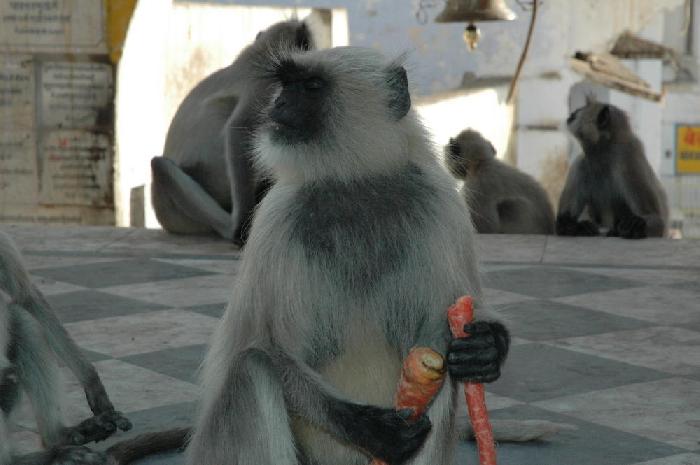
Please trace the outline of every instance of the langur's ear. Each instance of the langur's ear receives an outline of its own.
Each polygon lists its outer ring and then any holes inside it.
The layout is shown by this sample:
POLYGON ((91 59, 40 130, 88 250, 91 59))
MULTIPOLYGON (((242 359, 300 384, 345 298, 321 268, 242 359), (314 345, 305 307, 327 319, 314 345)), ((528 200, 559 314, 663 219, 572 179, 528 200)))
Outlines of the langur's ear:
POLYGON ((489 141, 487 141, 490 148, 491 148, 492 156, 495 157, 497 153, 495 148, 491 142, 489 141))
POLYGON ((296 33, 295 41, 295 45, 301 50, 307 51, 311 50, 312 46, 311 35, 309 30, 307 26, 304 22, 301 22, 298 27, 296 33))
POLYGON ((407 114, 411 107, 411 99, 408 87, 408 83, 407 74, 405 68, 401 66, 393 66, 387 72, 387 82, 389 89, 389 100, 388 105, 392 115, 397 121, 401 119, 407 114))
POLYGON ((606 104, 598 113, 596 122, 599 129, 603 129, 607 128, 610 123, 611 116, 610 115, 610 107, 606 104))

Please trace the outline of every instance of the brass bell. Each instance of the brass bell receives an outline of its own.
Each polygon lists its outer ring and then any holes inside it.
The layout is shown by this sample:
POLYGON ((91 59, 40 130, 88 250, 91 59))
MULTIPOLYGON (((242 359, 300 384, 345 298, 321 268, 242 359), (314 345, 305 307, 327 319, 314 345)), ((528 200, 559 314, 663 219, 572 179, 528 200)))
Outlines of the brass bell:
POLYGON ((443 23, 457 22, 468 23, 483 21, 512 20, 516 18, 516 14, 512 10, 507 7, 504 0, 448 0, 444 9, 436 18, 434 22, 443 23))
POLYGON ((470 50, 476 49, 481 34, 479 30, 473 23, 479 21, 494 21, 505 20, 509 21, 516 18, 515 13, 507 7, 504 0, 448 0, 444 9, 436 18, 434 22, 441 23, 449 23, 453 22, 468 23, 463 35, 465 42, 470 50))

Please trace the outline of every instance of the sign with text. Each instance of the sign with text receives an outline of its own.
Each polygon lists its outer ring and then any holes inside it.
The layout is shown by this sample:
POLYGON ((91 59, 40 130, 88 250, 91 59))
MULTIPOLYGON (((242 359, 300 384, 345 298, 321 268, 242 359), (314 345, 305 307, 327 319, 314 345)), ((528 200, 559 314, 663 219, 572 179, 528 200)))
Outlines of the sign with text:
POLYGON ((52 127, 67 128, 89 128, 112 123, 112 102, 114 91, 112 68, 110 64, 87 62, 46 62, 41 65, 41 120, 43 125, 52 127))
POLYGON ((692 125, 678 124, 676 127, 676 148, 675 152, 676 162, 676 174, 700 174, 700 125, 692 125))
POLYGON ((63 53, 107 53, 105 37, 105 21, 103 7, 104 2, 100 0, 1 0, 0 5, 0 50, 9 51, 63 53))
POLYGON ((35 203, 37 199, 38 184, 35 133, 35 89, 34 70, 32 58, 28 55, 6 56, 0 55, 0 200, 1 204, 14 203, 25 205, 35 203))
POLYGON ((82 130, 56 130, 48 133, 44 138, 41 148, 43 155, 42 187, 40 201, 41 205, 83 205, 95 207, 103 207, 112 205, 112 169, 111 140, 108 135, 82 130))

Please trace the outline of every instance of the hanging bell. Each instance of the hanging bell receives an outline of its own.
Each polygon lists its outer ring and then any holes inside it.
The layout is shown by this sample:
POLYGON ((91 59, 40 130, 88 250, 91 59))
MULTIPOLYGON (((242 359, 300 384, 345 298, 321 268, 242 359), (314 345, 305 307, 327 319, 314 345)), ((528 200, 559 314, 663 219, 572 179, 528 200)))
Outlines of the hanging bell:
POLYGON ((448 0, 444 9, 436 18, 434 22, 443 23, 449 23, 453 22, 466 23, 470 23, 480 21, 485 21, 512 20, 516 18, 516 14, 512 10, 507 7, 504 0, 448 0))

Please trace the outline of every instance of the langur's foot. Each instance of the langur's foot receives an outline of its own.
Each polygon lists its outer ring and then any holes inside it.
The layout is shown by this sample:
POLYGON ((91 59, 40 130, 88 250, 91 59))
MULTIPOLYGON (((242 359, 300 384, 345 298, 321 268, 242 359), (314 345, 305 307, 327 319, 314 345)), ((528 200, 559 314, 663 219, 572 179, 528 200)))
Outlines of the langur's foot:
POLYGON ((61 447, 58 447, 53 450, 54 455, 50 465, 106 465, 108 458, 104 453, 90 450, 89 448, 81 446, 65 446, 61 447))
POLYGON ((641 217, 635 215, 631 215, 622 219, 617 223, 616 228, 618 231, 620 237, 628 239, 641 239, 647 237, 647 226, 646 221, 641 217))
POLYGON ((598 226, 592 222, 587 220, 579 221, 569 213, 561 213, 556 220, 555 230, 557 235, 568 236, 597 236, 599 232, 598 226))
POLYGON ((580 236, 591 237, 599 235, 599 230, 598 226, 594 223, 588 220, 584 220, 577 223, 576 228, 576 236, 580 236))
POLYGON ((98 442, 106 439, 118 430, 127 431, 132 428, 132 423, 119 412, 112 410, 87 419, 74 427, 66 428, 64 434, 66 438, 64 444, 81 445, 91 442, 98 442))

